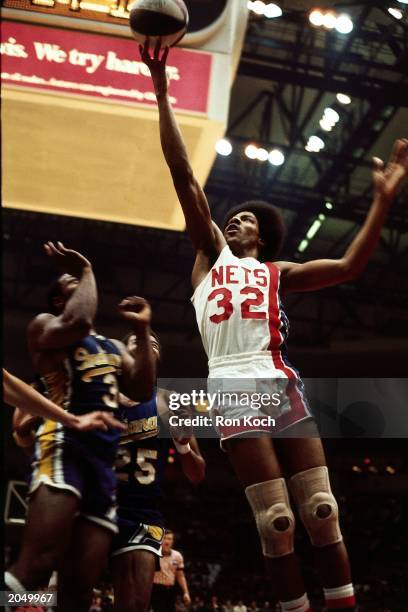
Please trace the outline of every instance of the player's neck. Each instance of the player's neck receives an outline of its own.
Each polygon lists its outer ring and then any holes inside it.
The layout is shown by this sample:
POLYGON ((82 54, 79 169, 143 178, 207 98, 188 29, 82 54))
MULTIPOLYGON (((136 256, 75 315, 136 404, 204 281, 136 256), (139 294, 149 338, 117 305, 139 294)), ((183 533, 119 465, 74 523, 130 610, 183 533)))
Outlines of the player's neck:
POLYGON ((240 259, 247 258, 251 257, 257 259, 259 258, 259 252, 257 246, 252 246, 254 247, 243 247, 240 249, 234 251, 234 255, 240 259))

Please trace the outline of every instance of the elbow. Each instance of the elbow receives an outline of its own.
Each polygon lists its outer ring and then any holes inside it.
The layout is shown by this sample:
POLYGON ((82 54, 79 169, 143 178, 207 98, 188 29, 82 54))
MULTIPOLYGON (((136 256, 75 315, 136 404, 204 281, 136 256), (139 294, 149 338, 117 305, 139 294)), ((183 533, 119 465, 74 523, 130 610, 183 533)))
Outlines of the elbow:
POLYGON ((342 259, 339 263, 340 265, 340 274, 341 282, 345 282, 354 281, 360 277, 364 270, 366 266, 358 262, 353 262, 346 259, 342 259))

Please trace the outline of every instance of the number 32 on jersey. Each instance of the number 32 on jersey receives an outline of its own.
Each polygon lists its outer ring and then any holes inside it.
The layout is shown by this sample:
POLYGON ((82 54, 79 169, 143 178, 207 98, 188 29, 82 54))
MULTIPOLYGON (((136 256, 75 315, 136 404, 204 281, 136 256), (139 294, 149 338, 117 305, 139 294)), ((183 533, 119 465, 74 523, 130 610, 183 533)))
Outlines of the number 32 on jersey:
MULTIPOLYGON (((247 286, 241 289, 239 293, 242 297, 242 301, 240 305, 241 315, 242 319, 254 319, 263 320, 267 319, 267 315, 266 311, 256 310, 252 310, 253 307, 261 307, 265 302, 265 295, 259 288, 247 286)), ((214 323, 218 324, 229 319, 233 313, 232 294, 231 290, 225 287, 220 287, 212 291, 208 297, 208 301, 215 300, 217 307, 221 312, 211 315, 210 320, 214 323)))

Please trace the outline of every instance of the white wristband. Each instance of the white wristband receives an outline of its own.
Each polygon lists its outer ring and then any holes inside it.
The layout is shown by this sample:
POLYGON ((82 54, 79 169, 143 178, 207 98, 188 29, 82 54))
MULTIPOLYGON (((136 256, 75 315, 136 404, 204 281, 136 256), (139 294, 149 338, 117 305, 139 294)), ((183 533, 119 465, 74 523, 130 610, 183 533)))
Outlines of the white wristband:
POLYGON ((186 454, 190 452, 191 450, 191 448, 189 443, 185 444, 181 444, 175 440, 173 440, 175 447, 179 454, 186 454))

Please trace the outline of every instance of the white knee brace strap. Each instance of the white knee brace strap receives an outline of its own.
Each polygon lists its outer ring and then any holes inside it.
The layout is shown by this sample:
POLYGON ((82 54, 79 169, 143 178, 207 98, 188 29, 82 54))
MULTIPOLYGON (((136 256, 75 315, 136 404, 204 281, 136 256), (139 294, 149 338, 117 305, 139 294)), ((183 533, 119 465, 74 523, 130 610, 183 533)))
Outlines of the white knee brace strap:
POLYGON ((268 481, 252 485, 246 488, 245 492, 254 514, 262 546, 263 554, 268 557, 280 557, 289 554, 293 552, 294 534, 294 529, 295 523, 294 516, 290 507, 289 498, 285 480, 282 478, 268 481))
POLYGON ((289 481, 289 487, 297 506, 302 521, 310 537, 312 544, 317 547, 322 547, 342 541, 342 537, 338 519, 338 506, 331 490, 327 467, 321 466, 298 473, 291 477, 289 481))

